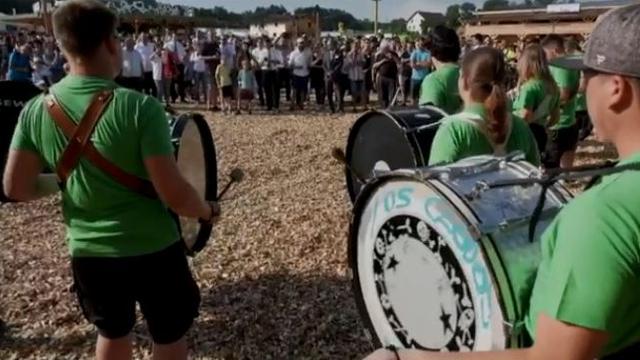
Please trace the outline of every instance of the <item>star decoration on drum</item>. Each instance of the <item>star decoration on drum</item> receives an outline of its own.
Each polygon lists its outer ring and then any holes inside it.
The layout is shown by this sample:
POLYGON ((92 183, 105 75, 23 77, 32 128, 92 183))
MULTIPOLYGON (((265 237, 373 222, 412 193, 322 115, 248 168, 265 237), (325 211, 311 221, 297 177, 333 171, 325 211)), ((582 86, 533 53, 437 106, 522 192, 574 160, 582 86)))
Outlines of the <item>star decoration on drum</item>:
POLYGON ((464 351, 473 349, 476 330, 474 306, 467 281, 459 264, 452 251, 434 229, 418 218, 406 214, 388 219, 378 232, 376 246, 373 250, 373 269, 377 293, 385 315, 394 332, 404 347, 411 348, 420 348, 433 351, 464 351))
POLYGON ((391 256, 389 262, 387 266, 387 269, 396 270, 396 268, 399 264, 400 263, 396 260, 395 256, 391 256))

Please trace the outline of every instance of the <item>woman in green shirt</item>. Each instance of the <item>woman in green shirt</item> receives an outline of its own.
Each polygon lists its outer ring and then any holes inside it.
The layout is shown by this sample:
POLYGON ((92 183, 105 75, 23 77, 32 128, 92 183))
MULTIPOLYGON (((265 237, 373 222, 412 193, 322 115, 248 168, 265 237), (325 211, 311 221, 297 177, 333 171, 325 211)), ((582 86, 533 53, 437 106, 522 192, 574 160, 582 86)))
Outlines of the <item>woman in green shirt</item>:
POLYGON ((545 151, 547 140, 547 128, 554 125, 558 121, 560 106, 559 90, 550 72, 548 62, 543 49, 540 45, 532 44, 525 48, 518 62, 519 79, 517 88, 513 91, 513 113, 527 122, 535 138, 540 151, 545 151))
POLYGON ((516 151, 521 151, 526 155, 526 160, 535 165, 539 165, 540 157, 534 138, 526 123, 521 119, 510 115, 508 109, 508 101, 504 85, 506 69, 504 57, 500 51, 492 48, 485 47, 473 51, 466 56, 463 61, 459 83, 459 91, 464 104, 464 111, 455 115, 445 118, 437 132, 433 142, 429 161, 430 165, 451 163, 467 157, 488 154, 504 155, 516 151))
POLYGON ((432 56, 432 61, 437 70, 426 76, 422 83, 419 100, 419 106, 429 105, 437 107, 450 114, 460 111, 461 101, 458 89, 459 68, 458 63, 461 52, 460 42, 457 33, 452 29, 442 26, 437 26, 433 31, 431 35, 431 45, 429 49, 432 56))

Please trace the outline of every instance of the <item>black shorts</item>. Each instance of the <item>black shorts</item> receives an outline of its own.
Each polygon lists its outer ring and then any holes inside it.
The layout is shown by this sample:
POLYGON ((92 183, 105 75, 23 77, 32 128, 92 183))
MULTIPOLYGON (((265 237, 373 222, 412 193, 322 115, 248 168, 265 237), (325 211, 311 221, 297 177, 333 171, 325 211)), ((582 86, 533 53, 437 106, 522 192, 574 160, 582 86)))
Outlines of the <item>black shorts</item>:
POLYGON ((562 157, 564 153, 576 150, 578 142, 579 132, 578 126, 575 124, 572 126, 556 130, 552 130, 548 142, 544 162, 545 167, 550 168, 558 168, 562 157))
POLYGON ((548 138, 547 134, 546 129, 543 125, 535 123, 531 123, 529 126, 531 131, 535 138, 538 150, 541 154, 545 151, 547 144, 548 138))
POLYGON ((97 327, 100 334, 108 339, 115 339, 123 337, 130 333, 136 322, 135 305, 139 303, 153 341, 158 344, 170 344, 179 340, 187 333, 198 313, 200 302, 199 289, 193 278, 185 256, 182 243, 178 242, 156 253, 140 256, 117 258, 77 257, 71 259, 75 291, 85 318, 97 327))
POLYGON ((222 94, 223 98, 228 99, 233 98, 233 87, 231 86, 225 86, 220 90, 222 90, 222 94))

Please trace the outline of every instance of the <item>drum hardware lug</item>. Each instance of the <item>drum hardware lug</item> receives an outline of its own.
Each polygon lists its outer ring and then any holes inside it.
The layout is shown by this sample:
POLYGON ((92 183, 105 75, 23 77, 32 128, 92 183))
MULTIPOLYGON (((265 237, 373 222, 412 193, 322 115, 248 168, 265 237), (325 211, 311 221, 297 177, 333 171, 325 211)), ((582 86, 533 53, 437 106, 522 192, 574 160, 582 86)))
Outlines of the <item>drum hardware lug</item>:
POLYGON ((490 189, 489 184, 485 181, 477 181, 475 185, 471 192, 467 194, 465 194, 466 199, 471 202, 476 200, 480 198, 482 193, 490 189))

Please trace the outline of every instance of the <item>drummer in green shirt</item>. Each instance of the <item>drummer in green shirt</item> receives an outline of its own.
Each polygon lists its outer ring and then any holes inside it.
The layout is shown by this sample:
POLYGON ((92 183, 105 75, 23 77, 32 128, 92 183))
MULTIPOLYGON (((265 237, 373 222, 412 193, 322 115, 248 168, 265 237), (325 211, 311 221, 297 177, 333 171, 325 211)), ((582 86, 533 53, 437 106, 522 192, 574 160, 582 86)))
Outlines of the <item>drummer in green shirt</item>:
POLYGON ((507 98, 503 85, 506 71, 504 57, 500 51, 492 48, 485 47, 473 51, 465 56, 462 65, 462 69, 459 84, 460 93, 464 103, 464 110, 460 113, 444 118, 433 140, 429 161, 430 165, 451 163, 470 156, 489 154, 504 155, 516 151, 524 152, 527 161, 538 166, 540 162, 539 152, 534 138, 526 123, 521 119, 508 113, 507 98))
POLYGON ((462 103, 458 89, 459 67, 458 63, 461 52, 460 42, 457 33, 452 29, 442 26, 436 26, 431 35, 432 42, 430 49, 434 66, 436 70, 427 76, 422 82, 420 95, 418 104, 421 106, 430 105, 439 108, 448 114, 452 114, 459 111, 462 103))
MULTIPOLYGON (((579 140, 583 140, 589 136, 593 129, 593 127, 589 118, 586 101, 585 88, 584 76, 580 76, 580 84, 578 92, 576 96, 576 123, 579 133, 579 140)), ((583 55, 581 48, 577 41, 573 40, 569 40, 566 44, 568 54, 582 57, 583 55)))
MULTIPOLYGON (((199 289, 191 273, 177 227, 168 208, 180 215, 210 222, 219 214, 215 204, 208 204, 180 174, 173 154, 167 117, 161 104, 154 98, 117 86, 113 79, 120 71, 122 64, 121 46, 116 34, 118 17, 102 3, 96 0, 70 0, 58 7, 52 17, 54 34, 70 66, 69 76, 50 88, 49 92, 74 125, 81 122, 97 95, 106 92, 113 96, 100 116, 90 140, 96 151, 114 167, 131 176, 151 182, 157 197, 146 196, 128 187, 83 154, 78 163, 69 168, 69 176, 60 186, 62 190, 62 212, 66 229, 75 291, 83 316, 99 330, 95 358, 124 360, 132 358, 132 331, 136 322, 136 303, 144 315, 153 343, 153 359, 186 359, 188 346, 186 335, 198 314, 200 299, 199 289)), ((6 196, 16 201, 30 201, 58 192, 57 178, 48 174, 40 175, 43 168, 64 168, 69 143, 47 109, 53 108, 42 94, 30 101, 22 111, 12 141, 3 180, 6 196)))
MULTIPOLYGON (((580 84, 580 73, 574 70, 570 70, 554 66, 550 66, 550 71, 560 90, 560 100, 561 108, 559 120, 551 129, 551 138, 546 150, 546 155, 544 161, 546 168, 570 168, 573 164, 578 141, 579 130, 576 124, 576 98, 580 84)), ((552 34, 543 39, 541 44, 544 49, 549 62, 566 54, 564 39, 558 35, 552 34)))
MULTIPOLYGON (((541 261, 535 281, 525 322, 527 331, 534 339, 532 346, 521 349, 464 353, 441 353, 416 350, 379 350, 365 360, 548 360, 552 359, 573 360, 626 360, 637 359, 640 352, 640 255, 640 202, 637 197, 637 185, 640 181, 640 170, 629 170, 603 176, 598 183, 563 208, 541 238, 541 261)), ((556 60, 556 65, 584 71, 588 110, 600 140, 610 142, 615 146, 621 160, 620 164, 640 166, 640 58, 638 54, 640 26, 640 3, 613 10, 600 18, 592 33, 583 59, 573 57, 556 60)))
POLYGON ((525 48, 518 62, 518 87, 511 92, 513 97, 512 110, 514 115, 521 118, 527 122, 536 140, 538 148, 542 153, 546 148, 548 127, 552 126, 558 121, 559 113, 559 90, 549 70, 549 66, 544 51, 540 45, 532 44, 525 48))

